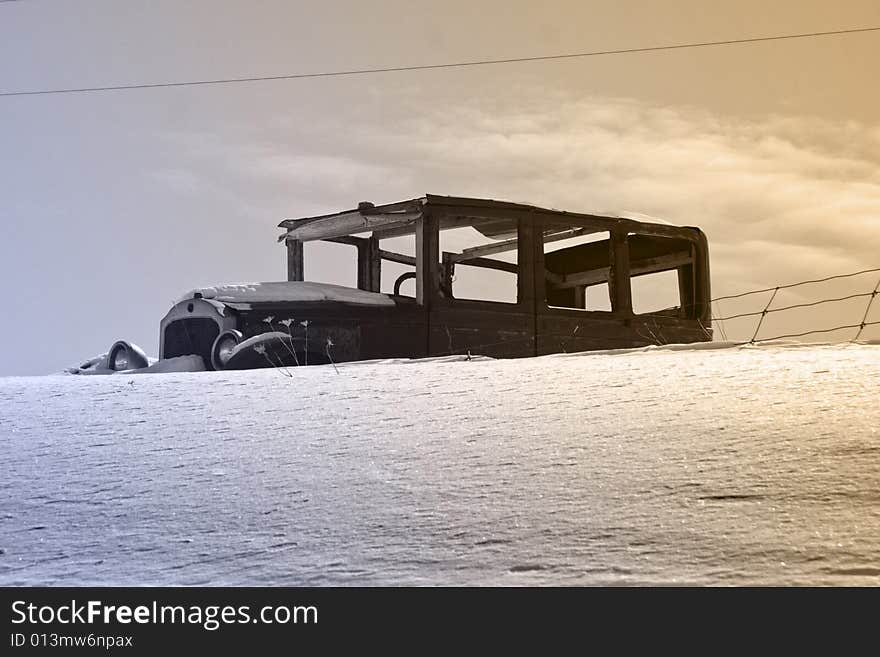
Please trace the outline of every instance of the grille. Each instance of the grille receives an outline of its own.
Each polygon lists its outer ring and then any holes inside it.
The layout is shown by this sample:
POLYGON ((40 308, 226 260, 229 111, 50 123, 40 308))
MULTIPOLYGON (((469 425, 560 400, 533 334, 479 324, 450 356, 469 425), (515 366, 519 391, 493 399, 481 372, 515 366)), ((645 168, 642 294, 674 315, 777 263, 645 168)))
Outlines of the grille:
POLYGON ((214 342, 220 331, 218 324, 213 319, 196 317, 174 321, 165 327, 163 358, 170 358, 187 355, 197 355, 201 356, 207 368, 211 369, 211 350, 214 342))

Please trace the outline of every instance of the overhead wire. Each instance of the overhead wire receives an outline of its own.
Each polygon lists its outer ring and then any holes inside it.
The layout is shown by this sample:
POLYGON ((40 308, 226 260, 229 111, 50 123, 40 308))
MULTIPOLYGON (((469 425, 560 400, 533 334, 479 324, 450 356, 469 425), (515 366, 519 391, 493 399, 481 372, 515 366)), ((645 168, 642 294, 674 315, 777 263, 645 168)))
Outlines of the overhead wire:
POLYGON ((305 73, 285 74, 147 83, 135 83, 81 87, 10 91, 0 91, 0 97, 88 93, 131 90, 233 84, 259 82, 348 76, 484 66, 547 61, 629 54, 669 51, 687 49, 738 45, 787 40, 848 35, 880 31, 880 26, 858 28, 722 40, 627 48, 600 50, 560 54, 477 60, 431 64, 351 69, 305 73))

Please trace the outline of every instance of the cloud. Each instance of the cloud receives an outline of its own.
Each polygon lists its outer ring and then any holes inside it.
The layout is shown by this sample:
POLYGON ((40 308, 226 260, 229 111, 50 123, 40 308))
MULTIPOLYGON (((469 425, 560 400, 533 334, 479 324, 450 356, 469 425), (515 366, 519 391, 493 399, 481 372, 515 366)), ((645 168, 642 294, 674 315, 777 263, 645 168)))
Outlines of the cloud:
POLYGON ((660 107, 625 99, 555 97, 544 103, 502 109, 474 104, 419 112, 417 117, 398 124, 395 133, 369 139, 369 147, 385 152, 382 161, 401 162, 419 173, 413 177, 433 191, 446 186, 451 192, 526 201, 570 210, 623 209, 664 217, 675 223, 702 226, 717 254, 716 267, 729 275, 715 287, 728 290, 877 265, 876 254, 880 248, 880 166, 877 127, 835 123, 811 117, 769 117, 749 120, 718 117, 694 108, 660 107))
POLYGON ((560 93, 532 94, 520 102, 501 103, 493 96, 425 100, 415 89, 405 89, 397 95, 355 105, 342 103, 337 113, 281 119, 256 133, 251 128, 230 139, 200 139, 197 150, 217 168, 218 176, 239 187, 241 197, 296 200, 286 217, 351 208, 358 200, 393 201, 429 192, 506 199, 570 210, 638 212, 705 229, 711 244, 714 292, 723 294, 877 266, 880 242, 880 128, 851 122, 837 123, 809 116, 721 117, 697 108, 661 106, 624 98, 574 97, 560 93))

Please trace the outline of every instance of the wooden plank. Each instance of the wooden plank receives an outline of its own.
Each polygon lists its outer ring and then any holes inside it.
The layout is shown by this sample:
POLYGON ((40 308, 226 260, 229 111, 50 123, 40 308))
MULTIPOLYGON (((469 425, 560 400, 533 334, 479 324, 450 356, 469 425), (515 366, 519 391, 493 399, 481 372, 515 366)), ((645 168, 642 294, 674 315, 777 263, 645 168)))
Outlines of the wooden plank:
POLYGON ((626 222, 626 227, 629 233, 638 235, 670 238, 675 239, 685 239, 693 241, 698 238, 699 231, 696 227, 670 225, 623 219, 622 222, 626 222))
POLYGON ((303 241, 324 240, 385 229, 406 227, 413 225, 422 214, 418 212, 399 212, 379 214, 364 214, 354 211, 310 222, 300 226, 295 225, 288 230, 287 239, 293 239, 303 241))
POLYGON ((393 213, 398 212, 420 212, 425 202, 425 197, 376 206, 372 203, 366 202, 359 203, 358 208, 349 211, 335 212, 323 215, 316 216, 286 219, 279 223, 278 227, 289 229, 296 227, 300 227, 308 223, 334 218, 341 215, 355 213, 359 213, 364 215, 393 213))
POLYGON ((379 205, 377 206, 369 202, 363 202, 359 203, 358 210, 364 214, 379 214, 402 211, 420 213, 425 204, 425 197, 420 197, 414 199, 379 205))
POLYGON ((433 195, 426 195, 427 204, 443 222, 445 216, 460 216, 475 219, 518 219, 528 221, 570 222, 575 225, 588 226, 597 231, 606 231, 618 226, 633 225, 639 223, 624 218, 549 209, 495 200, 445 197, 433 195))

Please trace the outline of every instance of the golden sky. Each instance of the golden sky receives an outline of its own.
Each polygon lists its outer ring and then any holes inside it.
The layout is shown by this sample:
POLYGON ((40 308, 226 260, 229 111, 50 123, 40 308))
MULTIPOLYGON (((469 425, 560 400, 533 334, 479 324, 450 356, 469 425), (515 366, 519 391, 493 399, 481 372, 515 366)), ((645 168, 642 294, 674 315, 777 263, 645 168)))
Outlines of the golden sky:
MULTIPOLYGON (((0 243, 0 274, 9 284, 4 293, 7 315, 32 320, 32 329, 22 338, 19 322, 0 322, 0 343, 27 342, 0 362, 0 374, 48 372, 104 350, 117 338, 131 338, 155 354, 159 319, 179 292, 197 285, 284 277, 284 257, 274 240, 279 219, 347 208, 364 199, 384 202, 433 193, 521 200, 569 210, 630 210, 704 228, 711 241, 714 291, 719 294, 876 266, 880 242, 880 92, 877 78, 880 32, 847 36, 499 66, 220 86, 0 99, 0 216, 7 231, 0 243), (47 295, 66 326, 63 335, 45 318, 47 295)), ((17 90, 292 73, 504 58, 880 26, 880 2, 866 0, 711 3, 687 0, 552 2, 348 2, 77 0, 62 3, 28 0, 0 5, 0 89, 17 90)), ((332 280, 340 265, 330 260, 311 264, 313 276, 332 280)))

